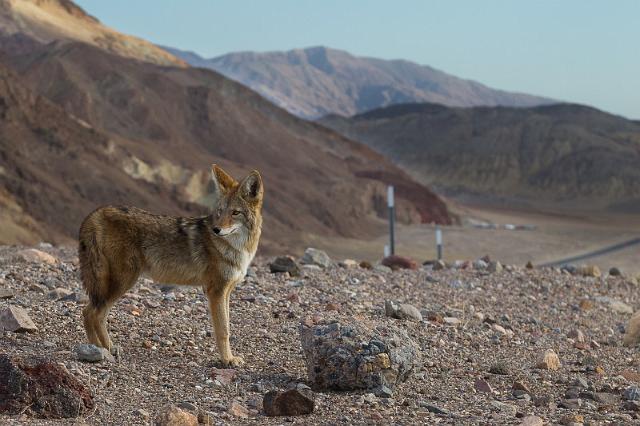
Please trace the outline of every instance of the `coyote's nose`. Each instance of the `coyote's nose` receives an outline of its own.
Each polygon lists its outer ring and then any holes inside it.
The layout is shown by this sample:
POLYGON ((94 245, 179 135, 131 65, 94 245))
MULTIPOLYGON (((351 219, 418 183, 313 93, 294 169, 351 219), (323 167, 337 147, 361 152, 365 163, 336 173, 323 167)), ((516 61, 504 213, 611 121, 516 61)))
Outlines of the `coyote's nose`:
POLYGON ((214 226, 213 230, 215 234, 219 234, 221 230, 219 229, 221 228, 215 227, 214 226))

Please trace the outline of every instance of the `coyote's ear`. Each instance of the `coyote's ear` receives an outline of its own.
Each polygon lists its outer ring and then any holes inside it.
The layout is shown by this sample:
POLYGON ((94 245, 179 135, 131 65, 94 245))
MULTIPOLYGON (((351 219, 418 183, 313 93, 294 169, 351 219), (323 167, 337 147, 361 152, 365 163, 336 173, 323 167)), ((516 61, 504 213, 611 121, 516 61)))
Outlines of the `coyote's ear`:
POLYGON ((261 176, 258 171, 254 170, 241 182, 240 186, 241 196, 246 200, 250 202, 257 202, 262 200, 263 194, 263 185, 261 176))
POLYGON ((237 182, 230 176, 221 168, 214 163, 211 168, 212 174, 212 180, 214 188, 214 192, 217 194, 225 194, 235 186, 237 185, 237 182))

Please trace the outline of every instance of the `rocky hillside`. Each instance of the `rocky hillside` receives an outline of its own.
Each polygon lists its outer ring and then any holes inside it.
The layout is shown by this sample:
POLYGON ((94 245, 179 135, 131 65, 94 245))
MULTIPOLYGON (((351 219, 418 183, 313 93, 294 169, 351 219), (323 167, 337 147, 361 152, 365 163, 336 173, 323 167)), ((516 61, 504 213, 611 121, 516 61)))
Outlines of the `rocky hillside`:
POLYGON ((215 58, 205 59, 192 52, 186 52, 170 48, 164 48, 194 66, 213 69, 251 88, 281 107, 300 117, 314 119, 329 114, 338 114, 348 116, 373 109, 395 104, 417 102, 431 102, 454 106, 499 105, 514 106, 527 106, 551 103, 550 99, 493 89, 474 81, 462 79, 430 67, 403 60, 385 60, 355 56, 343 51, 322 47, 313 47, 283 52, 256 53, 252 52, 231 53, 215 58))
POLYGON ((58 40, 71 40, 84 42, 101 48, 107 51, 128 57, 163 65, 178 66, 186 66, 186 63, 148 41, 120 33, 101 24, 99 20, 92 16, 88 15, 85 11, 70 0, 0 0, 0 32, 3 36, 22 34, 41 42, 46 43, 58 40))
POLYGON ((108 320, 112 337, 120 349, 118 358, 86 346, 80 317, 86 299, 79 286, 75 250, 40 246, 47 253, 15 247, 0 247, 0 374, 0 424, 46 424, 42 417, 70 416, 53 424, 125 424, 170 426, 169 417, 182 419, 182 424, 445 424, 466 425, 489 424, 539 425, 548 424, 634 424, 640 421, 640 372, 636 348, 624 347, 623 340, 636 345, 627 323, 640 302, 636 278, 617 275, 595 276, 597 271, 585 267, 582 273, 508 266, 503 269, 495 262, 463 262, 451 266, 392 271, 377 264, 372 270, 359 267, 356 262, 319 262, 309 265, 291 264, 300 270, 300 276, 270 272, 271 258, 259 258, 231 298, 231 345, 247 364, 234 369, 220 368, 205 299, 197 288, 161 286, 144 279, 115 306, 108 320), (26 385, 9 391, 3 385, 9 376, 26 385), (339 381, 342 391, 327 389, 327 380, 339 381), (47 368, 47 375, 39 375, 37 368, 47 368))
POLYGON ((470 108, 452 108, 431 104, 413 104, 389 107, 348 118, 333 116, 322 118, 321 123, 368 145, 387 156, 424 184, 435 185, 441 192, 460 197, 475 195, 484 200, 505 198, 510 199, 535 200, 537 206, 546 203, 593 209, 623 209, 635 212, 640 208, 640 129, 638 123, 585 106, 562 104, 529 108, 482 107, 470 108))
MULTIPOLYGON (((61 236, 74 239, 82 217, 102 203, 125 203, 150 208, 159 213, 200 214, 210 206, 208 195, 209 168, 212 163, 218 163, 239 178, 255 167, 263 174, 266 184, 264 250, 302 247, 305 235, 367 237, 384 228, 377 218, 384 217, 385 182, 393 181, 407 190, 398 194, 400 198, 399 218, 405 222, 431 222, 450 223, 451 219, 443 202, 379 154, 328 129, 299 119, 274 106, 250 90, 209 70, 190 68, 164 67, 111 54, 89 44, 65 41, 42 45, 23 36, 5 38, 0 46, 5 62, 20 78, 4 74, 8 89, 3 98, 6 106, 20 111, 23 117, 34 116, 29 123, 13 123, 33 130, 31 139, 19 140, 33 156, 20 163, 13 154, 19 146, 11 137, 1 139, 1 150, 10 153, 0 158, 0 165, 9 172, 1 176, 11 202, 38 222, 39 229, 50 231, 46 236, 60 242, 61 236), (66 118, 51 122, 38 118, 29 103, 12 101, 12 86, 21 86, 26 99, 43 99, 66 118), (88 135, 54 135, 67 121, 88 135), (46 202, 46 196, 65 204, 64 214, 51 215, 51 208, 58 204, 46 202), (49 174, 24 172, 39 163, 46 165, 49 174), (76 154, 53 148, 44 149, 49 145, 61 144, 76 154), (43 196, 38 196, 53 182, 57 184, 43 196), (94 167, 94 157, 102 158, 100 166, 94 167)), ((4 242, 26 241, 17 239, 2 233, 4 242)))

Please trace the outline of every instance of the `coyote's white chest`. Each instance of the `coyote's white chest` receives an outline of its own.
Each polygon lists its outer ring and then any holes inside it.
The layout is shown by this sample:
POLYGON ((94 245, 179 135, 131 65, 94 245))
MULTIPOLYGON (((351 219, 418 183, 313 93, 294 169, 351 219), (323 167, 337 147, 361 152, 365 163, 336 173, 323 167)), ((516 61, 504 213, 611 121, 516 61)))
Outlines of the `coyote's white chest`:
POLYGON ((240 238, 236 239, 229 239, 233 248, 229 248, 223 255, 231 260, 231 265, 226 265, 223 274, 225 278, 228 282, 238 282, 243 280, 247 272, 247 270, 255 254, 255 251, 249 251, 244 248, 244 241, 240 238))

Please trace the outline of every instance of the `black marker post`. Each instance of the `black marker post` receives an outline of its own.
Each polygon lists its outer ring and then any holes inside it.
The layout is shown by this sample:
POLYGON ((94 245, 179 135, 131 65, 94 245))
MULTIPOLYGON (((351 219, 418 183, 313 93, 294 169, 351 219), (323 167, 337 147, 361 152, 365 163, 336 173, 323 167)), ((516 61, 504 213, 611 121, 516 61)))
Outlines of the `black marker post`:
POLYGON ((390 238, 390 254, 393 255, 395 254, 395 241, 394 230, 395 221, 394 200, 394 186, 388 186, 388 200, 389 216, 390 238))

